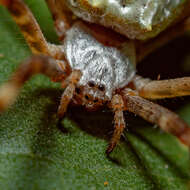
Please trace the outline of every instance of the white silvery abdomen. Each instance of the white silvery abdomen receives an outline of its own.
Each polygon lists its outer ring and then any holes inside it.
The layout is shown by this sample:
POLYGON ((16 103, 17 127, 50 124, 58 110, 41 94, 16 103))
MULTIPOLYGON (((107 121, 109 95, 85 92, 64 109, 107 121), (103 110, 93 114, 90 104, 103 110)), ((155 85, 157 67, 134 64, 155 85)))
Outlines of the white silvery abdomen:
POLYGON ((60 0, 63 2, 69 7, 76 16, 85 20, 92 23, 96 23, 113 29, 118 32, 126 36, 131 39, 146 40, 153 37, 157 36, 160 32, 164 30, 179 19, 182 19, 189 15, 190 4, 190 0, 84 0, 60 0))
POLYGON ((64 41, 64 52, 67 59, 72 69, 80 70, 82 72, 82 76, 78 84, 84 86, 90 81, 91 81, 98 85, 105 85, 106 96, 111 97, 114 90, 121 88, 127 85, 132 79, 135 74, 135 66, 134 68, 135 63, 132 63, 132 59, 123 55, 120 51, 115 48, 111 47, 106 47, 100 43, 93 37, 89 34, 78 24, 76 24, 68 31, 66 37, 64 41))

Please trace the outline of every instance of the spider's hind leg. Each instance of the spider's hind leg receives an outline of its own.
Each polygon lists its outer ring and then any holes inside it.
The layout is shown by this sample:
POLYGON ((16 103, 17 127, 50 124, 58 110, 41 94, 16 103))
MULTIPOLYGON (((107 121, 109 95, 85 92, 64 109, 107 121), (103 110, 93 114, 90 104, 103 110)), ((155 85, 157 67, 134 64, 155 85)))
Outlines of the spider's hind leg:
POLYGON ((108 147, 106 151, 106 154, 109 155, 113 150, 119 141, 125 127, 125 122, 123 113, 124 109, 124 103, 122 97, 119 95, 117 94, 113 96, 111 103, 111 108, 113 109, 114 113, 114 132, 108 147))

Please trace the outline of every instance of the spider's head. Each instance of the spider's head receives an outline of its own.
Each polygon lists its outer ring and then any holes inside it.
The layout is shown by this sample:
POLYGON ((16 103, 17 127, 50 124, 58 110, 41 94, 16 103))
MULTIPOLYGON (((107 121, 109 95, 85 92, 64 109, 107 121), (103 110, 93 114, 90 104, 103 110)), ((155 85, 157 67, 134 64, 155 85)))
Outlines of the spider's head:
POLYGON ((93 111, 98 109, 100 107, 107 103, 108 100, 109 102, 109 98, 106 95, 106 87, 103 85, 98 85, 93 82, 94 81, 90 81, 84 86, 77 86, 75 95, 76 94, 74 98, 74 103, 77 104, 85 106, 89 111, 93 111))

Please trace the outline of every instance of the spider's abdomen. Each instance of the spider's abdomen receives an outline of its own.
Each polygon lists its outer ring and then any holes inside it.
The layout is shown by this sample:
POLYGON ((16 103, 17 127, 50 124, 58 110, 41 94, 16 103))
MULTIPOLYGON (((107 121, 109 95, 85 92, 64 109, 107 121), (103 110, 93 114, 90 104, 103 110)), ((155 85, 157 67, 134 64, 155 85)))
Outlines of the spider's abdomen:
POLYGON ((127 0, 74 0, 65 0, 68 6, 74 13, 76 15, 84 20, 94 23, 96 23, 112 28, 118 32, 132 39, 137 39, 144 40, 155 36, 159 33, 164 30, 170 25, 183 17, 187 16, 189 14, 190 4, 190 0, 127 0))
POLYGON ((79 84, 84 86, 88 84, 88 82, 92 82, 96 84, 105 86, 106 95, 111 98, 112 92, 116 89, 121 88, 128 84, 132 79, 135 73, 135 69, 133 61, 135 59, 130 57, 135 55, 128 56, 124 56, 120 51, 113 47, 107 47, 97 41, 94 37, 84 30, 80 24, 75 24, 67 33, 64 43, 64 48, 65 55, 72 69, 76 69, 82 71, 82 77, 79 82, 79 84))

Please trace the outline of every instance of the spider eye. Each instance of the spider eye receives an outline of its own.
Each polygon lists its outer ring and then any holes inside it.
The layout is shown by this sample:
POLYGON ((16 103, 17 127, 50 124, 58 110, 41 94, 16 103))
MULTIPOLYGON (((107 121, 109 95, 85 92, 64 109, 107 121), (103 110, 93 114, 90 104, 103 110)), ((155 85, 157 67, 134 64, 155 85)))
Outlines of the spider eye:
POLYGON ((95 85, 93 81, 89 81, 88 84, 90 87, 94 87, 95 85))
POLYGON ((86 94, 85 97, 85 99, 89 100, 89 98, 86 94))
POLYGON ((98 99, 96 99, 95 98, 94 103, 97 103, 98 101, 98 99))
POLYGON ((80 88, 76 88, 76 93, 79 94, 80 94, 81 91, 80 88))
POLYGON ((105 86, 103 85, 99 85, 98 88, 100 91, 104 91, 105 90, 105 86))

